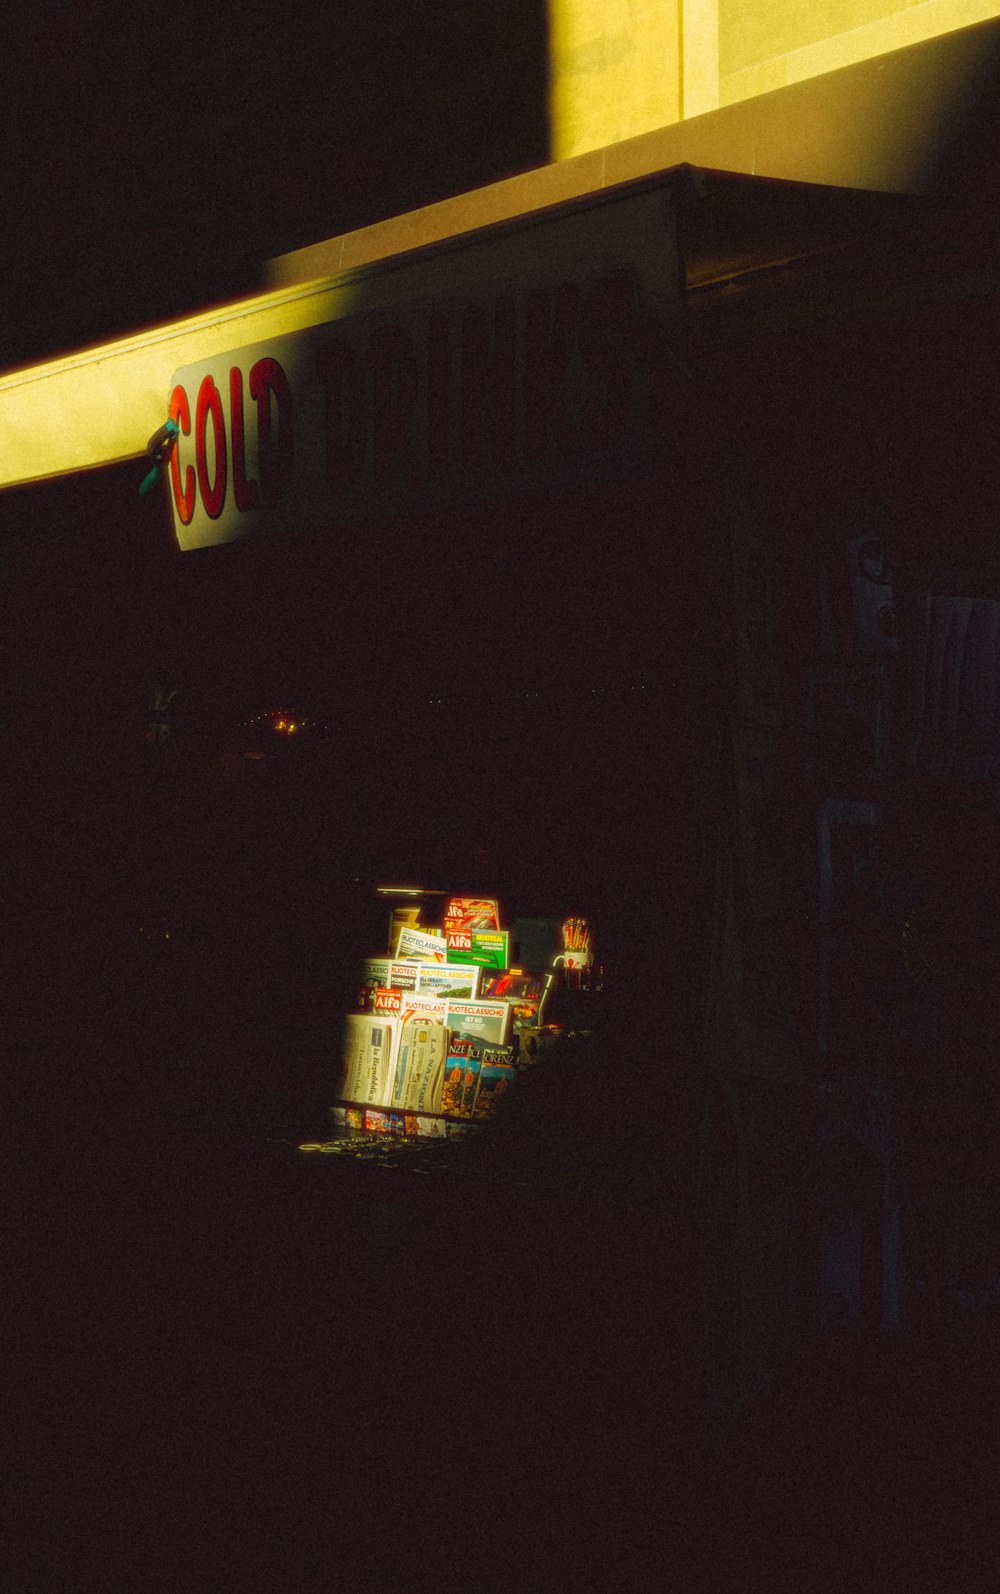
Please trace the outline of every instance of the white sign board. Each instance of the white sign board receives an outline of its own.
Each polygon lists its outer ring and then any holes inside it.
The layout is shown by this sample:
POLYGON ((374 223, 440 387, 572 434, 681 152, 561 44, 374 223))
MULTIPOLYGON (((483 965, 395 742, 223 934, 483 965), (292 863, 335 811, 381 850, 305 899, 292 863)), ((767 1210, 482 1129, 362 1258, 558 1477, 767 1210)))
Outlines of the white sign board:
POLYGON ((169 413, 180 429, 169 471, 176 537, 183 549, 300 530, 326 530, 373 513, 626 475, 650 455, 653 425, 651 345, 680 312, 680 274, 669 195, 665 187, 650 187, 540 217, 339 279, 333 298, 337 314, 322 324, 219 352, 176 369, 170 382, 169 413))

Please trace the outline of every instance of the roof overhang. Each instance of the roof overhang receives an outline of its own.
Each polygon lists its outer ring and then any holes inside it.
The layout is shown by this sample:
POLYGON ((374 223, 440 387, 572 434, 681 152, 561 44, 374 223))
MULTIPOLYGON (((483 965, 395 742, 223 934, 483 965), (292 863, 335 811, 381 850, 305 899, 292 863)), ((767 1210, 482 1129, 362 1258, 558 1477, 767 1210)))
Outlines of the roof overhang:
POLYGON ((846 219, 851 225, 903 194, 985 203, 984 182, 995 184, 995 100, 1000 71, 1000 20, 993 19, 766 93, 383 221, 278 258, 265 265, 260 294, 0 376, 0 487, 137 457, 163 419, 170 371, 193 360, 313 325, 334 307, 343 276, 410 252, 683 166, 740 175, 721 180, 731 198, 718 205, 714 233, 708 206, 685 240, 687 286, 802 252, 809 232, 814 246, 846 219))
MULTIPOLYGON (((522 248, 542 260, 547 246, 539 229, 552 223, 552 238, 576 231, 581 251, 601 232, 575 226, 571 219, 626 196, 663 188, 674 208, 681 280, 689 289, 718 278, 811 255, 892 221, 910 203, 895 195, 871 194, 681 166, 625 184, 505 216, 502 194, 491 213, 486 189, 463 211, 446 202, 454 231, 446 233, 447 217, 417 213, 364 233, 381 232, 381 253, 370 235, 363 240, 364 258, 329 275, 274 286, 265 292, 0 376, 0 486, 11 486, 142 457, 149 437, 165 422, 173 373, 251 346, 259 346, 339 320, 361 297, 370 303, 405 279, 407 292, 434 294, 442 273, 429 269, 444 248, 453 258, 445 276, 474 286, 480 261, 488 256, 472 246, 501 241, 509 256, 522 248)), ((352 258, 346 247, 323 253, 326 261, 352 258)), ((570 247, 564 241, 554 250, 557 256, 570 247)))

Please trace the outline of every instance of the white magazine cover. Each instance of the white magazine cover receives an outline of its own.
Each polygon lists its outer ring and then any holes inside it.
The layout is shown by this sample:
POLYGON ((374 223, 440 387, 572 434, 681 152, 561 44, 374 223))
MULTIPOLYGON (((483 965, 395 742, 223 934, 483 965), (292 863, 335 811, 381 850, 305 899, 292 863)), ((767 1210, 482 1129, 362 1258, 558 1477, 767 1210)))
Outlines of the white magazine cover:
POLYGON ((404 1024, 414 1019, 445 1024, 448 1004, 445 999, 431 994, 424 994, 418 991, 403 991, 401 995, 400 1018, 404 1024))
POLYGON ((475 1000, 478 995, 481 970, 478 966, 455 963, 417 965, 418 969, 416 989, 421 995, 434 995, 450 1000, 475 1000))
POLYGON ((424 962, 444 963, 447 958, 447 944, 442 934, 436 935, 416 927, 406 925, 401 929, 395 952, 395 962, 415 959, 424 962))

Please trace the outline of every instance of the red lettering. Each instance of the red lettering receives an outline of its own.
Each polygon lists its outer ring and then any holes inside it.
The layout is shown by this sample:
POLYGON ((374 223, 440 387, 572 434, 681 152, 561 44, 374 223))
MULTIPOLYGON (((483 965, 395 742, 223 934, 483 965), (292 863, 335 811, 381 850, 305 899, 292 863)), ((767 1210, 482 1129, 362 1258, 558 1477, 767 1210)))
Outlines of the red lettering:
POLYGON ((374 331, 368 339, 367 360, 372 376, 372 414, 373 462, 377 479, 386 483, 396 479, 415 485, 423 473, 408 429, 417 399, 417 355, 410 337, 399 326, 387 326, 374 331))
POLYGON ((243 379, 241 369, 234 366, 230 372, 230 406, 234 496, 237 508, 241 512, 251 510, 256 506, 258 499, 258 485, 255 479, 247 479, 246 472, 243 397, 243 379))
POLYGON ((316 369, 324 388, 326 433, 326 474, 329 485, 338 493, 349 492, 358 481, 367 451, 369 421, 367 392, 362 364, 354 350, 342 338, 333 338, 316 352, 316 369))
POLYGON ((489 455, 495 468, 508 469, 514 461, 514 435, 516 331, 515 305, 510 298, 502 297, 495 301, 492 340, 489 334, 485 309, 479 305, 468 305, 462 319, 462 458, 465 469, 477 472, 483 470, 487 457, 484 434, 489 434, 491 444, 489 455))
MULTIPOLYGON (((193 517, 196 491, 194 467, 189 464, 185 470, 185 483, 182 491, 180 477, 179 442, 171 452, 169 464, 173 497, 179 520, 184 525, 188 525, 193 517)), ((190 414, 187 394, 183 386, 179 385, 172 392, 169 409, 169 417, 179 425, 181 435, 190 436, 190 414)))
POLYGON ((251 370, 249 381, 250 391, 257 404, 258 460, 261 495, 265 504, 271 508, 279 501, 287 486, 291 473, 294 454, 294 427, 291 389, 283 369, 275 359, 265 357, 255 363, 251 370), (275 442, 273 420, 277 418, 277 442, 275 442))
POLYGON ((225 499, 227 472, 225 431, 221 397, 210 374, 202 379, 197 400, 195 430, 196 460, 198 484, 204 508, 209 518, 216 519, 221 513, 225 499), (209 484, 206 442, 206 423, 210 415, 213 427, 215 480, 209 484))

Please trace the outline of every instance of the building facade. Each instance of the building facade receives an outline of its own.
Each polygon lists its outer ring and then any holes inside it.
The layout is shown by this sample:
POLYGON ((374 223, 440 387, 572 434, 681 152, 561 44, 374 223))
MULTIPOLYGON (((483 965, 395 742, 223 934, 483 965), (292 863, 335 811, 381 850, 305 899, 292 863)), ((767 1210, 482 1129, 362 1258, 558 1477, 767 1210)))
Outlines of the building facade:
MULTIPOLYGON (((885 1097, 917 1052, 932 1075, 966 1056, 958 995, 978 978, 936 953, 907 966, 901 936, 932 935, 907 893, 931 889, 890 826, 907 831, 910 783, 933 778, 976 803, 994 788, 995 576, 990 455, 998 262, 990 217, 996 135, 989 107, 1000 30, 988 6, 732 8, 722 4, 631 8, 628 29, 597 3, 555 6, 490 57, 509 65, 530 37, 538 59, 524 143, 502 142, 504 165, 409 171, 398 125, 347 225, 302 240, 300 215, 268 226, 263 250, 249 226, 224 272, 218 239, 199 278, 197 208, 184 232, 186 313, 172 300, 154 328, 129 328, 158 314, 155 283, 121 294, 103 284, 67 353, 32 365, 29 332, 0 384, 0 485, 21 541, 88 503, 85 472, 123 483, 169 414, 182 433, 162 484, 179 546, 189 525, 203 534, 152 628, 164 651, 181 616, 189 630, 176 655, 204 678, 288 655, 290 678, 342 678, 359 703, 365 671, 357 669, 374 591, 388 610, 441 601, 425 560, 462 560, 450 613, 489 598, 523 693, 550 694, 541 753, 507 728, 486 763, 506 768, 489 829, 520 802, 522 841, 499 848, 499 872, 544 870, 542 838, 565 789, 592 789, 566 816, 566 875, 584 878, 587 849, 603 858, 599 901, 623 962, 652 977, 657 923, 670 902, 685 956, 670 986, 685 1085, 669 1098, 693 1125, 684 1150, 705 1236, 711 1399, 720 1411, 764 1388, 826 1288, 863 1327, 894 1327, 904 1312, 897 1170, 885 1097), (317 338, 330 347, 320 399, 338 395, 337 458, 345 470, 359 414, 344 398, 353 372, 374 416, 351 536, 323 544, 323 508, 277 526, 283 435, 275 364, 317 338), (544 470, 516 491, 481 477, 458 509, 433 480, 451 445, 473 475, 491 380, 470 352, 485 327, 495 356, 509 302, 513 326, 569 327, 578 341, 557 376, 524 345, 510 369, 548 371, 530 402, 551 446, 544 470), (664 333, 654 380, 655 469, 629 455, 637 433, 625 428, 610 476, 591 478, 537 393, 556 394, 573 358, 612 395, 636 343, 630 303, 611 282, 636 241, 642 310, 664 333), (881 1113, 875 1138, 828 1123, 841 1078, 881 1113), (273 509, 260 540, 224 548, 220 471, 241 514, 273 509), (602 719, 587 705, 586 757, 555 725, 581 714, 581 673, 615 700, 602 719), (390 480, 424 399, 420 488, 400 496, 390 480), (641 838, 617 875, 596 835, 626 836, 641 838), (655 684, 656 724, 625 692, 655 684), (434 366, 451 340, 464 351, 459 375, 434 366), (650 216, 616 234, 615 216, 650 203, 650 216), (672 769, 670 748, 696 749, 683 779, 672 769), (575 666, 571 650, 582 622, 589 646, 575 666), (422 400, 401 399, 410 370, 422 400), (707 617, 725 613, 723 646, 707 617)), ((376 699, 398 690, 392 625, 377 623, 376 699)), ((471 39, 460 56, 471 107, 493 82, 471 39)), ((385 752, 362 714, 366 791, 385 752)), ((300 205, 318 221, 324 212, 304 155, 300 205)), ((914 1212, 948 1205, 912 1171, 914 1212)), ((926 1239, 914 1269, 955 1271, 926 1239)), ((118 509, 112 539, 128 546, 129 513, 118 509)), ((263 169, 285 169, 264 138, 263 169)), ((955 1167, 940 1187, 969 1192, 955 1167)), ((981 1065, 995 1041, 980 1029, 981 1065)))

